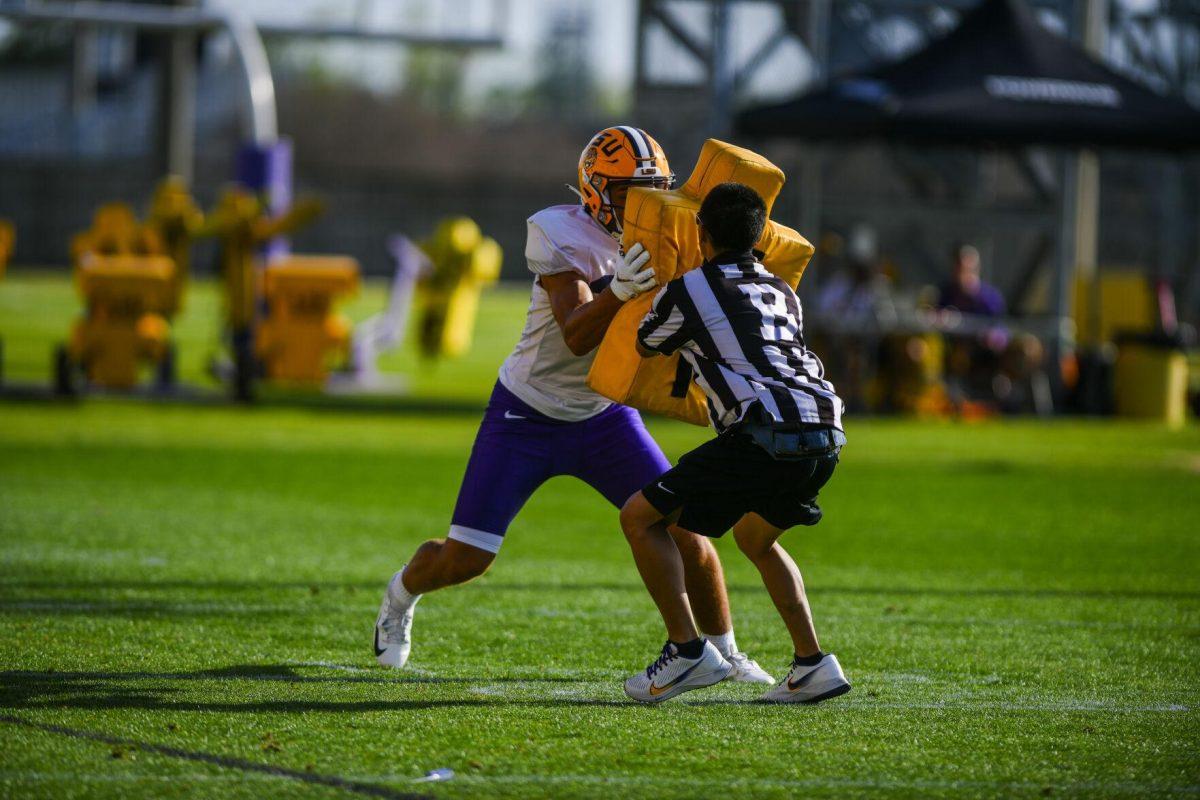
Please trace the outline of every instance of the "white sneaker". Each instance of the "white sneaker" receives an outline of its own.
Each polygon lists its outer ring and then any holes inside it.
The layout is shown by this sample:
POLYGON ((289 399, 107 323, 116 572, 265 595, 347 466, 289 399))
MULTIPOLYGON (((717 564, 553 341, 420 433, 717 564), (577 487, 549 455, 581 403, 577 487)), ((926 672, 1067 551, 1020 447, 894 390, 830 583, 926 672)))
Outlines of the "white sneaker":
POLYGON ((680 655, 675 645, 669 642, 665 645, 659 658, 645 670, 627 679, 623 687, 628 697, 641 702, 652 703, 661 702, 684 692, 712 685, 723 680, 732 671, 732 666, 709 641, 705 641, 702 655, 696 659, 689 659, 680 655))
POLYGON ((729 681, 766 684, 774 684, 774 678, 743 652, 738 651, 724 657, 734 667, 729 673, 725 680, 729 681))
POLYGON ((410 604, 404 605, 393 603, 391 589, 393 585, 401 579, 403 567, 392 578, 382 601, 376 622, 373 647, 378 663, 384 667, 395 668, 403 667, 407 662, 411 648, 411 629, 416 602, 420 599, 420 595, 415 596, 410 604))
POLYGON ((760 699, 765 702, 814 704, 849 692, 851 688, 836 657, 832 654, 826 654, 816 666, 802 666, 793 664, 789 672, 779 684, 764 694, 760 699))

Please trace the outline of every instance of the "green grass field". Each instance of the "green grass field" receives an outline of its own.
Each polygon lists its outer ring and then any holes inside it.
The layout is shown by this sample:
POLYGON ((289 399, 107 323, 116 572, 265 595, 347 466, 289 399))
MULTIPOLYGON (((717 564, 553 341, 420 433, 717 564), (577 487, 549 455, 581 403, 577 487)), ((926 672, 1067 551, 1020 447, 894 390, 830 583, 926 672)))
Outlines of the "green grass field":
MULTIPOLYGON (((372 622, 385 581, 420 541, 444 534, 478 418, 494 369, 521 327, 525 296, 511 289, 488 296, 475 352, 461 362, 422 369, 407 352, 388 362, 411 373, 418 403, 351 411, 277 403, 248 408, 99 398, 76 403, 0 402, 0 796, 7 797, 820 797, 1096 797, 1197 796, 1200 787, 1200 432, 1098 422, 954 424, 852 419, 840 470, 822 496, 826 521, 784 539, 805 572, 824 646, 838 654, 855 687, 853 693, 815 708, 754 705, 753 687, 721 685, 651 709, 625 701, 620 681, 653 658, 664 636, 609 507, 581 483, 557 478, 542 488, 514 525, 492 573, 474 584, 426 597, 418 608, 411 668, 395 674, 374 667, 372 622), (446 783, 416 780, 439 767, 455 771, 446 783)), ((0 325, 11 379, 45 381, 51 340, 63 337, 75 303, 63 278, 17 272, 0 284, 0 325)), ((752 567, 722 539, 739 644, 777 674, 789 660, 789 644, 752 567)), ((213 333, 211 288, 200 286, 178 333, 185 377, 199 380, 213 333)), ((655 419, 650 429, 673 458, 706 438, 704 430, 655 419)), ((352 310, 361 317, 383 304, 376 286, 352 310)))

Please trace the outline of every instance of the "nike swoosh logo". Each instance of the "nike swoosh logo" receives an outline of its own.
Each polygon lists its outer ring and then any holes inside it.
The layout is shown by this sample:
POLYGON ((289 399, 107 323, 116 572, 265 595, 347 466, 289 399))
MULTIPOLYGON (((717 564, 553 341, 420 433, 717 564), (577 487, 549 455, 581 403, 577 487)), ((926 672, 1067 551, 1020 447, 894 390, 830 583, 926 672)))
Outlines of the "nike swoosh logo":
POLYGON ((378 643, 379 637, 378 628, 376 628, 374 638, 374 652, 377 657, 381 655, 385 652, 385 649, 379 648, 378 643))
POLYGON ((682 673, 669 683, 662 686, 656 686, 652 681, 649 688, 650 696, 659 696, 677 684, 691 673, 701 662, 697 662, 682 673))
POLYGON ((794 692, 805 686, 816 674, 817 670, 813 669, 798 680, 794 682, 789 679, 787 682, 787 687, 789 691, 794 692))
POLYGON ((523 420, 527 418, 523 416, 513 414, 509 411, 505 411, 504 418, 511 420, 523 420))
POLYGON ((656 486, 663 491, 669 494, 675 494, 674 492, 666 488, 661 482, 656 482, 656 486))

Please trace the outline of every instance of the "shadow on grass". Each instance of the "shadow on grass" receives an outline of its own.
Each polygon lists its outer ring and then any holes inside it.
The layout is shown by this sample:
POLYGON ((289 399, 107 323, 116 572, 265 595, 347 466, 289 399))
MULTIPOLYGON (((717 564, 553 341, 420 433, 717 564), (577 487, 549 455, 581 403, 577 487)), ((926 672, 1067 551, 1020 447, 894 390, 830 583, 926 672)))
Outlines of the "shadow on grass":
POLYGON ((308 771, 304 771, 227 756, 111 735, 105 733, 37 722, 13 715, 0 715, 0 723, 112 746, 132 747, 140 751, 170 758, 213 765, 225 769, 262 774, 309 784, 330 787, 360 795, 398 800, 428 800, 429 796, 399 791, 389 787, 308 771))
POLYGON ((55 392, 49 384, 8 381, 0 385, 0 403, 79 405, 89 396, 111 398, 156 405, 215 408, 242 408, 251 413, 255 410, 293 409, 305 411, 361 414, 457 417, 482 417, 487 398, 423 397, 366 394, 334 395, 319 392, 270 388, 265 389, 254 403, 237 402, 221 388, 183 384, 174 391, 165 393, 144 386, 127 392, 92 389, 79 396, 64 396, 55 392))
MULTIPOLYGON (((508 676, 477 678, 414 676, 378 678, 367 676, 299 676, 291 665, 238 665, 219 669, 171 673, 147 672, 90 672, 0 671, 0 708, 11 710, 55 709, 118 710, 133 709, 178 712, 269 713, 412 711, 446 708, 514 705, 542 707, 587 706, 635 707, 633 700, 571 697, 536 699, 489 696, 466 698, 333 701, 294 699, 236 701, 218 700, 192 700, 179 698, 180 686, 137 686, 128 684, 141 681, 261 681, 293 684, 304 683, 339 684, 351 683, 428 685, 457 684, 467 687, 495 684, 579 683, 579 679, 558 677, 517 678, 508 676)), ((706 704, 734 703, 738 701, 709 700, 706 704)))
MULTIPOLYGON (((379 676, 348 674, 322 675, 308 675, 297 672, 297 667, 305 668, 311 665, 283 664, 256 664, 252 665, 237 665, 206 670, 171 672, 138 671, 126 672, 88 672, 28 671, 16 670, 0 672, 0 706, 6 701, 7 696, 22 685, 32 688, 51 687, 61 691, 63 687, 100 681, 116 682, 153 680, 172 681, 245 681, 276 682, 292 684, 340 684, 353 683, 387 685, 418 684, 424 685, 445 684, 544 683, 576 683, 579 679, 556 676, 520 677, 502 676, 489 676, 485 678, 429 676, 402 671, 379 676)), ((321 664, 310 668, 322 668, 321 664)))
MULTIPOLYGON (((933 587, 843 586, 830 585, 811 588, 813 594, 842 595, 948 597, 1048 598, 1118 600, 1200 600, 1200 591, 1143 589, 1077 589, 1022 587, 933 587)), ((341 591, 349 593, 382 591, 383 583, 379 581, 309 581, 239 580, 103 580, 93 581, 72 579, 69 584, 71 589, 164 591, 177 590, 248 592, 300 590, 316 593, 324 591, 341 591)), ((593 591, 644 592, 642 585, 634 580, 622 582, 604 581, 552 582, 548 581, 492 582, 485 578, 473 584, 471 591, 586 592, 593 591)), ((46 603, 46 610, 56 610, 53 604, 63 604, 63 611, 71 611, 72 600, 49 598, 0 600, 0 610, 24 610, 23 605, 36 609, 37 604, 46 603)), ((64 581, 59 579, 0 580, 0 589, 63 589, 64 581)), ((728 586, 729 593, 764 592, 761 584, 733 584, 728 586)), ((113 602, 114 610, 138 611, 142 608, 136 604, 113 602)), ((104 601, 87 603, 79 601, 80 606, 100 606, 104 601)))

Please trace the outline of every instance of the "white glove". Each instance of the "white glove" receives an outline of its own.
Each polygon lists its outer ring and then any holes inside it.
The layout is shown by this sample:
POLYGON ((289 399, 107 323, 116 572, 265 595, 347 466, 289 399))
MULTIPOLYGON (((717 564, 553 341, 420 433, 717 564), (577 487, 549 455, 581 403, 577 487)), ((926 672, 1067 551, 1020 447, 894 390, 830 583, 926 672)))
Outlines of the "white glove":
POLYGON ((635 243, 623 257, 623 263, 617 267, 610 287, 614 295, 623 302, 627 301, 657 286, 657 280, 652 267, 645 267, 651 256, 640 243, 635 243))

